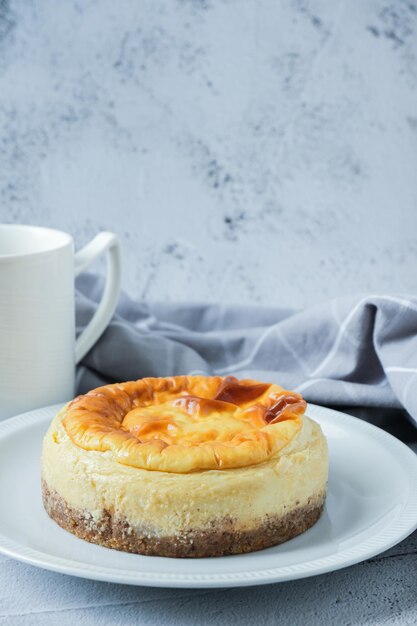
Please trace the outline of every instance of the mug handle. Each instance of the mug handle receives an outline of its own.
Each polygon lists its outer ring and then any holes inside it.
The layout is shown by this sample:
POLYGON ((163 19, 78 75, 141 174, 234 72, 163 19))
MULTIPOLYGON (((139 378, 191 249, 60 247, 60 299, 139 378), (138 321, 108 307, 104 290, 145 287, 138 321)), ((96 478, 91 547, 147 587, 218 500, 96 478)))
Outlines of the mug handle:
POLYGON ((87 245, 75 254, 75 277, 82 273, 94 260, 107 251, 107 273, 104 290, 101 301, 94 315, 75 343, 75 360, 77 365, 102 334, 110 321, 116 307, 121 284, 121 253, 120 242, 117 236, 110 232, 104 231, 95 236, 87 245))

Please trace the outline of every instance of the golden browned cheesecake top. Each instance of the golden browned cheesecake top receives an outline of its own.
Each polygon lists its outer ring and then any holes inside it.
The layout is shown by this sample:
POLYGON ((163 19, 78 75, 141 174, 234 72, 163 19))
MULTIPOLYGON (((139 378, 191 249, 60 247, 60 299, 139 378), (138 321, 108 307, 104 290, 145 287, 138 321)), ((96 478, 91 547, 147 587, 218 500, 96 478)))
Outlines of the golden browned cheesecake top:
POLYGON ((250 380, 239 380, 233 377, 178 376, 165 378, 148 378, 100 387, 74 399, 67 407, 62 421, 63 427, 74 444, 82 449, 110 454, 119 463, 143 469, 182 473, 204 470, 221 470, 248 466, 264 462, 288 444, 300 430, 306 405, 300 394, 286 390, 277 385, 250 380))

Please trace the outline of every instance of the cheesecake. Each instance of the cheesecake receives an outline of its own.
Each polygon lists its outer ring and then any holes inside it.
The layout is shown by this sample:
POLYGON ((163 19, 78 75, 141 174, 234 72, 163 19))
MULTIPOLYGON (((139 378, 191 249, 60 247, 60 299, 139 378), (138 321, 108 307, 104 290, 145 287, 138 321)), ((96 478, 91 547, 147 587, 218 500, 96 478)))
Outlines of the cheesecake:
POLYGON ((328 474, 328 457, 326 440, 319 425, 305 414, 306 404, 301 395, 274 384, 226 376, 177 376, 162 378, 148 378, 100 387, 76 398, 64 406, 53 419, 44 438, 41 463, 43 503, 47 514, 63 528, 80 538, 106 547, 138 554, 172 557, 210 557, 249 552, 277 545, 306 531, 319 519, 325 503, 328 474))

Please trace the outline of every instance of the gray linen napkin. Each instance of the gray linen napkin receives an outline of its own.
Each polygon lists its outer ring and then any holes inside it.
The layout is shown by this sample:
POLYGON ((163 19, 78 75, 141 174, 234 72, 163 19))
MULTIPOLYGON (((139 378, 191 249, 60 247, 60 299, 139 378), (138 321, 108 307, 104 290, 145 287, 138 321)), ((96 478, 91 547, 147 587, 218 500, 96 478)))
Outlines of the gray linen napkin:
MULTIPOLYGON (((137 302, 122 294, 115 315, 106 331, 82 361, 77 374, 78 393, 83 393, 99 385, 151 376, 164 376, 182 374, 233 375, 273 382, 302 393, 307 400, 318 404, 397 408, 404 407, 417 426, 417 297, 400 295, 360 295, 345 297, 297 311, 273 307, 179 302, 137 302)), ((101 296, 102 278, 86 273, 77 279, 77 332, 84 327, 93 313, 101 296)))

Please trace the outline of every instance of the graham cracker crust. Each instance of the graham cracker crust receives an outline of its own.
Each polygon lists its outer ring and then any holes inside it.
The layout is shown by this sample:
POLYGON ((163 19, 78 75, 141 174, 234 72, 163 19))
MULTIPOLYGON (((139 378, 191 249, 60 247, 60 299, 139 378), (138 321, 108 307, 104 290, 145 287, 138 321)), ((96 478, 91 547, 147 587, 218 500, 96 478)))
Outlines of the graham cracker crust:
POLYGON ((110 511, 104 510, 101 518, 97 520, 87 511, 83 511, 72 508, 57 492, 50 490, 46 482, 42 481, 43 504, 48 515, 63 528, 82 539, 109 548, 143 555, 182 558, 195 558, 221 556, 244 553, 261 550, 284 542, 304 532, 317 522, 324 508, 325 492, 310 498, 307 504, 291 511, 283 516, 266 516, 256 529, 241 531, 234 528, 235 524, 233 518, 225 518, 213 521, 207 528, 195 530, 191 528, 178 535, 172 536, 158 536, 146 530, 132 527, 127 520, 113 515, 110 511))

